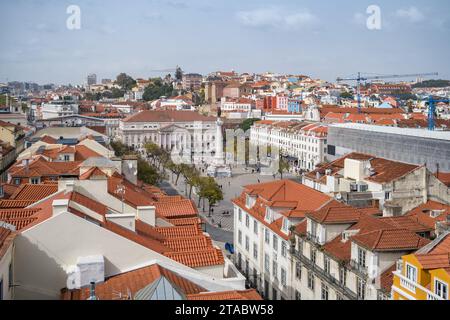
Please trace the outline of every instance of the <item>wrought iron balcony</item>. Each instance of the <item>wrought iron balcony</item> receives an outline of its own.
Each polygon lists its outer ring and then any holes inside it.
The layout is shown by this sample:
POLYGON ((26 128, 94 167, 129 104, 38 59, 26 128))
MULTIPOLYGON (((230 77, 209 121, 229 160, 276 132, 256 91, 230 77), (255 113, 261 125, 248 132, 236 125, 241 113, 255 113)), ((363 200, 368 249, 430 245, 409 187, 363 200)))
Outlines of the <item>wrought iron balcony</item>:
POLYGON ((311 241, 315 243, 320 244, 319 239, 319 237, 315 234, 308 232, 306 234, 306 239, 309 241, 311 241))
POLYGON ((357 298, 356 293, 352 292, 351 290, 347 288, 345 284, 340 282, 339 279, 335 278, 334 276, 318 266, 300 252, 298 250, 294 250, 294 257, 298 259, 307 269, 312 271, 317 276, 322 280, 325 281, 336 290, 346 297, 351 300, 356 300, 357 298))
POLYGON ((369 277, 368 276, 368 270, 367 266, 361 264, 357 261, 352 259, 351 261, 350 259, 350 264, 351 268, 361 276, 362 276, 365 278, 369 277))

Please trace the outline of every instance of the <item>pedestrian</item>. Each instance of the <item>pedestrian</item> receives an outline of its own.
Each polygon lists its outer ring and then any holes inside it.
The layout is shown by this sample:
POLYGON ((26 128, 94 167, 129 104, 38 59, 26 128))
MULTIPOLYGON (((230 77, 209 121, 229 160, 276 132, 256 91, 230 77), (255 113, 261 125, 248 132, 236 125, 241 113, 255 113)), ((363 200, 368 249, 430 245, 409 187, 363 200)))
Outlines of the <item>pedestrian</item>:
POLYGON ((229 188, 231 186, 231 182, 230 181, 228 182, 229 188))

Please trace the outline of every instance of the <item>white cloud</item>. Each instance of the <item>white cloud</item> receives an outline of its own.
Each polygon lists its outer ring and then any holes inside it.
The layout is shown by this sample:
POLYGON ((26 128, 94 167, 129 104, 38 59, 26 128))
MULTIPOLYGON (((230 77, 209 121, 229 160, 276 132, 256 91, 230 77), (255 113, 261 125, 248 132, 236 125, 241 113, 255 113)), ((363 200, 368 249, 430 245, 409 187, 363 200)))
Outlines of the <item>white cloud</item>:
POLYGON ((424 14, 417 8, 413 6, 407 9, 400 9, 396 11, 396 16, 400 18, 404 18, 409 20, 411 22, 420 22, 424 20, 425 18, 424 14))
POLYGON ((236 16, 240 23, 246 26, 253 27, 266 27, 290 29, 315 25, 318 21, 317 17, 308 11, 304 10, 292 12, 278 8, 262 8, 249 11, 241 11, 236 13, 236 16))

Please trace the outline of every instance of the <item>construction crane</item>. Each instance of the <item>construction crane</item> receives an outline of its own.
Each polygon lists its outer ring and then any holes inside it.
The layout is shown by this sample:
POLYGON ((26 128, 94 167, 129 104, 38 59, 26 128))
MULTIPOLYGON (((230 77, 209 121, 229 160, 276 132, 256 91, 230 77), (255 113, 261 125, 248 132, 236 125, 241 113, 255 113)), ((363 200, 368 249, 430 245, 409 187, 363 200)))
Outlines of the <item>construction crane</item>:
POLYGON ((435 104, 438 103, 442 102, 446 103, 450 103, 450 100, 448 99, 437 99, 439 100, 434 99, 432 95, 430 95, 428 101, 429 104, 428 109, 428 130, 432 131, 435 130, 435 104))
POLYGON ((337 78, 337 82, 346 81, 357 81, 357 93, 358 109, 358 113, 361 113, 361 97, 360 93, 361 87, 361 81, 374 80, 388 79, 399 78, 417 77, 430 76, 437 76, 438 74, 437 72, 433 73, 411 74, 401 74, 399 75, 395 74, 391 75, 369 76, 362 76, 360 71, 359 73, 358 71, 358 76, 355 78, 337 78))

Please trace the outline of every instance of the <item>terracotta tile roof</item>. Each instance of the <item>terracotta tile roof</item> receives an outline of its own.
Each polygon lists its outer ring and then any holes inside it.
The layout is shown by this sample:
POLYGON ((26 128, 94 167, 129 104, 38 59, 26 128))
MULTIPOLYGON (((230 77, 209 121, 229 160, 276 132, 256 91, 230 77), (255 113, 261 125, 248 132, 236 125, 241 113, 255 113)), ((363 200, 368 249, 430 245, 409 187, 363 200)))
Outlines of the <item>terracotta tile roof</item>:
POLYGON ((83 161, 91 157, 101 157, 101 155, 84 145, 79 144, 75 146, 75 161, 83 161))
POLYGON ((432 200, 428 200, 427 203, 421 205, 415 208, 405 215, 409 217, 414 217, 417 222, 430 228, 434 229, 436 225, 436 222, 441 221, 445 221, 446 217, 450 214, 450 205, 446 205, 432 200), (430 215, 432 211, 442 212, 435 217, 433 217, 430 215))
POLYGON ((203 232, 200 227, 199 225, 191 225, 187 226, 165 227, 156 227, 155 230, 166 238, 168 239, 173 238, 181 238, 192 237, 197 236, 203 234, 203 232))
POLYGON ((159 201, 154 204, 156 208, 156 213, 158 217, 173 218, 180 218, 193 217, 197 216, 198 212, 196 207, 192 200, 186 199, 176 201, 159 201))
POLYGON ((0 212, 0 221, 2 221, 15 226, 18 231, 22 230, 30 224, 38 220, 36 213, 40 211, 39 209, 2 209, 0 212))
POLYGON ((121 195, 116 192, 117 188, 121 183, 125 188, 124 201, 130 205, 136 208, 138 206, 149 206, 154 204, 154 200, 153 195, 146 191, 138 187, 127 180, 117 173, 114 173, 113 176, 108 178, 108 193, 121 200, 121 195))
MULTIPOLYGON (((199 293, 206 290, 176 273, 162 267, 156 264, 150 266, 138 269, 125 273, 120 274, 109 278, 104 282, 96 285, 95 293, 99 300, 128 300, 133 299, 135 295, 138 291, 151 284, 156 280, 163 276, 166 278, 176 286, 186 295, 199 293)), ((62 299, 71 300, 87 300, 89 297, 89 288, 84 288, 86 289, 75 290, 71 292, 66 290, 62 291, 62 299)))
POLYGON ((217 265, 224 265, 224 258, 223 254, 221 250, 217 248, 211 248, 200 251, 184 252, 171 252, 164 254, 168 257, 178 262, 191 267, 194 268, 217 265))
POLYGON ((152 226, 136 218, 135 223, 135 229, 138 234, 146 236, 159 241, 162 243, 162 241, 166 239, 166 237, 160 233, 152 226))
POLYGON ((106 221, 103 226, 108 230, 137 243, 154 251, 163 254, 172 250, 165 246, 159 241, 145 235, 136 233, 117 224, 113 222, 106 221))
POLYGON ((388 223, 400 229, 407 229, 415 233, 425 232, 429 231, 433 231, 434 229, 424 224, 420 223, 419 219, 416 218, 418 217, 410 216, 399 216, 395 217, 383 217, 379 218, 379 219, 388 223))
POLYGON ((325 204, 330 201, 330 197, 322 193, 308 187, 290 180, 281 180, 277 181, 244 186, 244 192, 261 197, 270 205, 276 201, 281 201, 296 202, 295 210, 316 210, 325 204))
POLYGON ((255 289, 248 289, 250 290, 238 291, 211 292, 195 294, 191 294, 187 296, 187 300, 216 300, 214 301, 222 300, 262 300, 261 296, 257 292, 255 289))
POLYGON ((396 269, 396 264, 393 264, 393 265, 384 271, 380 276, 380 288, 386 293, 391 293, 391 289, 393 282, 394 275, 393 273, 396 269))
POLYGON ((14 200, 24 200, 31 201, 29 200, 37 201, 45 198, 58 191, 58 184, 22 184, 9 199, 14 200))
POLYGON ((436 177, 447 186, 450 187, 450 172, 448 173, 438 172, 440 173, 435 174, 436 177))
MULTIPOLYGON (((323 245, 323 250, 332 256, 341 261, 349 261, 351 256, 351 240, 343 241, 342 235, 340 235, 323 245)), ((361 234, 363 234, 378 230, 383 230, 394 229, 396 228, 380 219, 375 217, 371 215, 361 215, 359 221, 348 229, 357 231, 361 234)), ((305 234, 306 232, 306 222, 305 224, 305 234)))
POLYGON ((185 198, 179 195, 175 195, 177 196, 165 196, 158 198, 158 202, 160 203, 165 202, 176 202, 182 200, 186 199, 185 198))
POLYGON ((265 211, 267 206, 279 205, 283 205, 286 210, 281 212, 283 216, 294 218, 302 218, 306 213, 320 208, 334 199, 322 193, 301 184, 288 180, 281 180, 272 182, 245 186, 243 191, 239 197, 232 200, 233 202, 280 236, 287 240, 289 236, 281 230, 282 224, 282 217, 269 224, 265 219, 265 211), (246 194, 257 196, 255 204, 251 209, 246 208, 245 201, 246 194))
POLYGON ((441 254, 450 253, 450 234, 449 234, 446 236, 435 246, 433 248, 429 253, 434 254, 441 254))
MULTIPOLYGON (((200 224, 200 220, 194 205, 190 200, 180 200, 176 198, 166 198, 161 204, 167 206, 166 210, 170 213, 170 206, 188 202, 192 211, 187 218, 171 219, 165 217, 169 223, 174 223, 172 227, 152 227, 139 220, 135 220, 135 232, 103 219, 99 219, 100 225, 108 230, 157 252, 167 256, 191 267, 224 264, 223 255, 219 254, 212 244, 211 239, 203 234, 200 224)), ((14 225, 19 229, 27 228, 52 216, 52 204, 54 199, 69 199, 69 212, 85 218, 86 214, 80 211, 72 203, 77 203, 103 216, 109 211, 107 205, 77 192, 58 192, 49 198, 34 205, 30 209, 10 210, 0 210, 8 222, 14 225)), ((126 185, 128 194, 145 200, 151 204, 156 203, 147 199, 153 195, 142 190, 121 178, 113 177, 126 185)), ((57 184, 43 185, 57 189, 57 184)), ((184 216, 180 213, 175 216, 184 216)), ((174 212, 178 213, 176 207, 174 212)))
POLYGON ((441 268, 446 270, 450 268, 450 233, 447 233, 440 236, 427 246, 417 251, 414 255, 417 259, 424 269, 441 269, 441 268))
POLYGON ((173 225, 175 226, 179 226, 196 225, 201 224, 202 222, 201 218, 197 217, 192 217, 194 218, 189 218, 171 219, 164 219, 173 225))
POLYGON ((99 202, 81 194, 77 192, 72 192, 71 194, 70 201, 72 201, 81 205, 95 212, 104 216, 108 213, 108 209, 109 210, 107 206, 99 202))
POLYGON ((18 185, 3 183, 5 184, 1 184, 2 188, 3 186, 4 198, 6 199, 10 198, 16 191, 19 187, 18 185))
POLYGON ((163 244, 168 247, 177 252, 184 251, 192 251, 199 250, 199 251, 208 249, 212 247, 212 239, 203 235, 199 236, 184 238, 168 239, 163 241, 163 244))
POLYGON ((331 202, 333 203, 328 204, 323 208, 311 213, 306 214, 307 217, 321 224, 344 224, 355 223, 359 221, 361 215, 368 214, 377 214, 381 211, 377 208, 366 208, 366 210, 362 210, 357 208, 352 207, 336 201, 331 202))
POLYGON ((62 175, 79 176, 79 165, 82 163, 77 161, 71 162, 50 162, 41 156, 39 156, 31 161, 27 167, 21 163, 17 163, 11 167, 8 171, 12 177, 31 177, 54 176, 64 176, 62 175))
POLYGON ((342 241, 342 236, 340 235, 338 236, 332 240, 324 244, 323 248, 325 252, 326 252, 335 258, 340 261, 349 261, 351 257, 351 241, 342 241))
POLYGON ((49 144, 56 144, 57 142, 57 140, 50 136, 46 135, 45 135, 41 137, 40 141, 45 142, 49 144))
POLYGON ((195 111, 179 111, 169 110, 165 111, 147 110, 132 115, 124 119, 123 122, 181 122, 204 121, 215 121, 215 118, 213 117, 204 116, 195 111))
POLYGON ((107 177, 107 176, 102 170, 97 167, 93 167, 91 168, 79 176, 79 179, 82 180, 88 180, 92 178, 90 177, 107 177))
POLYGON ((403 163, 375 157, 370 155, 358 153, 351 153, 330 163, 319 165, 317 169, 306 174, 306 177, 316 180, 319 173, 319 179, 321 183, 326 183, 325 174, 327 169, 331 170, 331 175, 334 175, 344 169, 344 164, 346 159, 352 159, 356 160, 369 161, 374 173, 374 174, 363 179, 379 183, 387 183, 396 180, 413 171, 421 167, 420 166, 403 163))
POLYGON ((0 209, 15 209, 24 208, 28 206, 29 206, 35 202, 34 200, 0 200, 0 209))
POLYGON ((12 243, 14 238, 17 234, 9 229, 0 226, 0 262, 3 257, 9 248, 12 243))
POLYGON ((307 221, 305 218, 303 221, 296 225, 295 229, 295 233, 299 235, 306 235, 307 231, 307 221))
POLYGON ((415 254, 415 255, 417 259, 424 269, 432 269, 449 268, 450 266, 450 252, 445 252, 447 253, 423 254, 415 254))
MULTIPOLYGON (((331 106, 331 107, 326 106, 322 106, 319 110, 322 118, 325 115, 330 112, 339 113, 359 114, 358 113, 358 108, 346 107, 331 106)), ((361 113, 364 114, 401 114, 405 112, 401 109, 397 108, 384 109, 376 108, 361 108, 361 113)))
POLYGON ((406 229, 390 229, 386 230, 379 230, 361 234, 361 232, 350 239, 358 244, 372 251, 385 251, 408 250, 416 250, 430 242, 429 240, 418 236, 414 233, 406 229))

